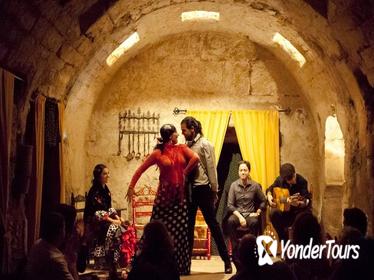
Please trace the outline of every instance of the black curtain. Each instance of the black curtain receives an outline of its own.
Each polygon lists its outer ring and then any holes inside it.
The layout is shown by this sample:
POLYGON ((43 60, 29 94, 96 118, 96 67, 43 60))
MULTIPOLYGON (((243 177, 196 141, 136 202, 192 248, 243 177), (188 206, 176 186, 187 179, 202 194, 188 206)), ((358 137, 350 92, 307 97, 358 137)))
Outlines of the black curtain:
POLYGON ((226 215, 227 209, 227 201, 229 189, 232 183, 239 178, 238 173, 238 162, 242 160, 239 145, 236 143, 228 143, 223 145, 223 147, 220 158, 217 168, 218 174, 218 179, 219 185, 221 189, 220 197, 220 201, 217 210, 217 220, 221 225, 224 216, 226 215))
POLYGON ((59 132, 59 120, 58 105, 55 99, 47 98, 45 105, 45 143, 44 166, 42 201, 42 217, 56 207, 56 205, 60 203, 60 193, 61 185, 60 187, 59 146, 61 138, 59 132))
MULTIPOLYGON (((242 158, 239 147, 238 143, 224 143, 222 149, 219 161, 217 167, 218 182, 220 187, 220 191, 219 195, 220 199, 218 204, 216 216, 217 220, 222 228, 222 221, 227 211, 227 204, 228 192, 232 182, 238 179, 238 169, 237 164, 242 158)), ((212 238, 211 245, 211 249, 212 255, 218 255, 218 250, 215 243, 212 238)))

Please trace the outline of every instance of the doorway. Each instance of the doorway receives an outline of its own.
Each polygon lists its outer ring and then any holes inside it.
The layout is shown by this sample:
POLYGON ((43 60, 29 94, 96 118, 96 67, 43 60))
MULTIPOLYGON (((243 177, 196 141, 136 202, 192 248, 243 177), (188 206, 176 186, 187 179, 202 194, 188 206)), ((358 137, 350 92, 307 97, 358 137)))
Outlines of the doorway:
MULTIPOLYGON (((232 182, 238 179, 238 162, 242 160, 242 156, 241 154, 235 129, 234 127, 227 127, 223 145, 220 157, 217 165, 217 169, 218 181, 220 188, 219 197, 219 201, 216 214, 217 220, 222 227, 222 221, 227 212, 227 202, 228 192, 232 182)), ((212 255, 217 255, 218 253, 216 246, 212 240, 212 255)))

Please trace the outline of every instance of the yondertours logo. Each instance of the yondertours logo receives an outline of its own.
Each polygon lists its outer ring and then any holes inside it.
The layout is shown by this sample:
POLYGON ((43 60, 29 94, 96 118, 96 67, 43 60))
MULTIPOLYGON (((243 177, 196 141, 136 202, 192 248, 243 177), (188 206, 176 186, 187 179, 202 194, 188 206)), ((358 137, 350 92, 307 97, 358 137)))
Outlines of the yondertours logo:
MULTIPOLYGON (((326 250, 326 257, 336 259, 357 259, 359 256, 360 245, 344 245, 336 244, 336 240, 328 240, 323 244, 313 244, 313 241, 311 237, 308 245, 304 245, 292 244, 289 239, 286 243, 282 239, 280 245, 281 252, 279 256, 283 259, 321 259, 325 250, 326 250)), ((260 267, 266 264, 271 265, 273 264, 272 255, 274 258, 277 254, 278 246, 278 241, 267 235, 259 235, 256 240, 258 256, 258 263, 260 267)))

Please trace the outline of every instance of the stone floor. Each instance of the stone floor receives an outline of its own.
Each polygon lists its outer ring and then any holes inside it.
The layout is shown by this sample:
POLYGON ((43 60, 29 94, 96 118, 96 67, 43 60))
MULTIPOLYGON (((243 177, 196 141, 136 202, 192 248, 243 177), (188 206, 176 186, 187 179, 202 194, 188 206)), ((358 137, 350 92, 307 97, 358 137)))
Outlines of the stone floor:
POLYGON ((198 279, 201 280, 225 280, 230 278, 235 273, 235 269, 233 264, 233 270, 234 270, 233 274, 223 274, 224 265, 220 257, 216 256, 212 256, 210 260, 192 260, 191 275, 181 277, 181 279, 190 280, 198 279))
MULTIPOLYGON (((233 274, 224 274, 223 272, 224 268, 224 264, 220 258, 216 256, 212 256, 211 260, 206 260, 196 259, 192 260, 191 275, 181 277, 181 279, 188 280, 225 280, 230 278, 235 272, 235 269, 233 265, 234 270, 233 274)), ((88 269, 86 273, 82 274, 80 278, 89 280, 91 275, 95 275, 101 280, 108 280, 108 275, 107 271, 93 270, 88 269)))

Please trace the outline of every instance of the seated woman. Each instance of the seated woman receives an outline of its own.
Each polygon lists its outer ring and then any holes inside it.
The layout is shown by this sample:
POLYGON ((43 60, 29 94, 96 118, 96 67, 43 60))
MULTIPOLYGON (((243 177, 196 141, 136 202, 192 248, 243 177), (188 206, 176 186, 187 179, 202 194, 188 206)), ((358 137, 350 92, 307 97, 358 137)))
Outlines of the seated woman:
POLYGON ((104 253, 108 260, 113 262, 118 263, 120 256, 120 251, 122 231, 121 225, 125 222, 120 218, 114 208, 109 208, 108 211, 99 210, 95 212, 96 219, 100 222, 109 222, 108 227, 106 233, 104 245, 104 253))
POLYGON ((87 197, 84 212, 85 234, 85 241, 90 248, 95 247, 94 250, 95 264, 99 264, 101 259, 105 259, 110 266, 110 270, 113 276, 119 259, 120 231, 121 220, 120 218, 112 207, 111 202, 111 194, 107 185, 109 178, 109 169, 103 164, 97 164, 93 171, 93 181, 87 197))
POLYGON ((174 257, 174 252, 173 243, 169 234, 164 224, 157 220, 153 220, 145 226, 140 250, 135 257, 133 263, 131 271, 130 271, 127 280, 133 280, 150 279, 159 280, 179 280, 180 278, 177 264, 174 257))

